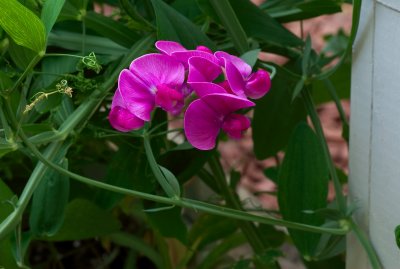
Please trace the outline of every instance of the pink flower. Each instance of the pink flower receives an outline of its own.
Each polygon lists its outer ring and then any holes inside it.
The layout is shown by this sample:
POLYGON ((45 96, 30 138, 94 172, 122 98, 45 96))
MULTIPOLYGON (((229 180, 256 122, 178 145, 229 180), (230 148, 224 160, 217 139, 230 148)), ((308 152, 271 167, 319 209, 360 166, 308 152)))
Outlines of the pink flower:
POLYGON ((269 90, 271 86, 271 81, 268 72, 263 70, 259 70, 254 73, 252 73, 251 67, 241 59, 237 57, 221 51, 215 53, 216 58, 220 59, 220 64, 224 66, 227 80, 231 89, 236 95, 244 97, 248 97, 254 99, 258 99, 264 96, 269 90))
POLYGON ((188 82, 201 82, 206 81, 210 82, 217 78, 222 72, 222 70, 219 64, 219 60, 215 57, 210 49, 204 46, 199 46, 194 50, 188 50, 180 44, 176 42, 170 41, 157 41, 155 45, 159 51, 174 58, 179 61, 184 65, 186 69, 189 69, 188 82))
POLYGON ((118 90, 114 97, 113 105, 124 109, 115 109, 111 111, 109 119, 113 127, 119 130, 123 130, 128 131, 134 129, 140 128, 144 125, 126 125, 133 128, 117 128, 114 126, 124 126, 117 122, 127 117, 126 112, 144 121, 150 121, 152 112, 156 106, 160 107, 166 111, 177 115, 181 110, 184 104, 183 86, 185 75, 184 65, 168 56, 159 54, 148 54, 134 60, 131 64, 129 70, 123 70, 120 74, 118 82, 118 90))
POLYGON ((212 93, 203 96, 199 99, 192 102, 187 109, 184 118, 184 126, 185 134, 189 142, 195 147, 202 150, 209 150, 215 147, 217 137, 221 129, 231 137, 236 139, 241 138, 243 131, 247 130, 250 126, 250 121, 246 116, 233 113, 239 110, 251 107, 255 105, 254 103, 246 99, 231 94, 223 93, 212 93))
POLYGON ((122 132, 128 132, 132 130, 141 128, 144 124, 144 121, 133 114, 126 108, 125 102, 122 97, 119 89, 117 89, 113 98, 111 109, 109 116, 109 120, 112 127, 122 132))

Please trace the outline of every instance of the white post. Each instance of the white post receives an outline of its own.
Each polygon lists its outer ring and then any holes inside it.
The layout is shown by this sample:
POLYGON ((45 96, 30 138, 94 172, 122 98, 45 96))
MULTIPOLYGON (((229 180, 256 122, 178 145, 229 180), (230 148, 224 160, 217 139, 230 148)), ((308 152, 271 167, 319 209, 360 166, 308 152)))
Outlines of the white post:
MULTIPOLYGON (((400 0, 363 0, 360 27, 353 50, 352 84, 351 103, 350 156, 349 201, 359 206, 355 216, 357 221, 370 237, 384 268, 391 269, 400 269, 400 252, 395 243, 394 230, 396 226, 400 224, 400 0)), ((347 269, 361 269, 370 268, 367 256, 352 234, 348 239, 347 269)))

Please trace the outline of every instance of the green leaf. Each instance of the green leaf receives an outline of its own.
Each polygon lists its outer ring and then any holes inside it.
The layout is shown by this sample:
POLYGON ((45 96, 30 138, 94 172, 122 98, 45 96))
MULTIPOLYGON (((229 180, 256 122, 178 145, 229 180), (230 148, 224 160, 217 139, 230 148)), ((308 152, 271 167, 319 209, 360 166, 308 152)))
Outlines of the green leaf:
POLYGON ((341 1, 333 0, 306 0, 300 1, 296 0, 282 1, 277 1, 278 4, 270 8, 265 7, 265 11, 272 17, 276 19, 281 23, 294 21, 298 21, 315 17, 326 14, 331 14, 336 13, 341 11, 341 1))
POLYGON ((118 44, 127 48, 129 48, 140 38, 139 35, 134 32, 126 26, 110 18, 94 12, 90 10, 85 17, 85 23, 87 27, 95 31, 99 34, 110 39, 118 44))
POLYGON ((188 237, 189 241, 189 245, 197 245, 199 250, 207 245, 220 239, 226 238, 232 234, 237 230, 237 223, 233 221, 219 216, 206 214, 202 214, 196 221, 193 225, 191 229, 188 237))
POLYGON ((175 174, 181 184, 185 183, 187 181, 197 173, 204 165, 207 161, 211 155, 211 151, 200 151, 194 148, 190 145, 189 149, 182 147, 188 144, 182 144, 177 147, 171 150, 160 156, 159 160, 160 164, 167 168, 174 174, 175 174))
POLYGON ((400 225, 398 225, 395 229, 395 237, 396 243, 399 249, 400 249, 400 225))
POLYGON ((13 83, 11 79, 8 74, 2 71, 0 71, 0 92, 8 89, 12 87, 13 85, 13 83))
POLYGON ((243 60, 253 68, 256 63, 256 62, 258 58, 259 52, 260 54, 261 49, 256 49, 249 51, 240 56, 241 59, 243 60))
MULTIPOLYGON (((324 158, 324 154, 319 141, 312 129, 305 123, 300 123, 296 128, 290 140, 282 165, 279 175, 278 188, 279 188, 278 199, 280 210, 284 219, 291 221, 298 222, 310 225, 319 226, 323 224, 324 219, 315 214, 307 214, 302 211, 309 210, 314 210, 325 208, 327 204, 328 184, 329 174, 327 165, 324 158)), ((321 235, 319 234, 288 229, 295 245, 306 259, 314 256, 321 235)))
MULTIPOLYGON (((15 197, 13 193, 9 188, 3 181, 0 177, 0 223, 13 211, 13 207, 11 203, 13 197, 15 197)), ((0 251, 0 267, 2 266, 5 268, 15 269, 19 268, 16 264, 12 252, 12 245, 10 239, 10 237, 6 237, 4 240, 0 240, 0 249, 3 251, 0 251)))
POLYGON ((13 210, 12 199, 14 196, 13 192, 10 189, 7 184, 6 185, 0 177, 0 222, 4 220, 13 210))
MULTIPOLYGON (((118 57, 124 54, 129 50, 122 46, 107 38, 91 35, 85 35, 85 47, 87 51, 95 51, 96 53, 103 54, 112 55, 118 57)), ((48 45, 55 46, 71 50, 80 51, 82 48, 82 34, 68 32, 66 31, 53 31, 49 34, 48 41, 48 45)))
MULTIPOLYGON (((69 192, 69 178, 56 172, 55 170, 49 170, 43 177, 39 185, 36 189, 33 196, 32 204, 29 221, 32 234, 40 237, 51 236, 57 233, 61 226, 64 220, 64 216, 65 208, 68 202, 69 192)), ((62 160, 53 160, 57 163, 60 163, 62 167, 67 169, 68 163, 66 159, 62 160)))
POLYGON ((234 263, 231 267, 233 269, 250 269, 251 267, 250 268, 251 260, 249 259, 242 259, 234 263))
POLYGON ((64 223, 55 235, 46 239, 53 241, 60 241, 79 240, 101 236, 103 236, 118 231, 120 227, 120 223, 115 219, 112 213, 101 209, 92 202, 84 199, 75 199, 68 204, 65 213, 64 223))
POLYGON ((188 243, 187 242, 187 229, 185 224, 182 219, 182 212, 181 214, 182 209, 178 207, 173 207, 175 208, 170 209, 152 212, 146 212, 147 215, 150 221, 161 234, 165 237, 169 237, 176 238, 184 244, 188 243))
POLYGON ((26 69, 31 61, 33 60, 36 55, 36 53, 30 49, 27 48, 22 46, 17 45, 14 41, 10 40, 9 49, 9 53, 11 58, 16 65, 21 69, 26 69))
MULTIPOLYGON (((350 99, 351 70, 351 62, 347 61, 342 64, 329 78, 329 79, 333 86, 339 99, 350 99)), ((319 104, 331 101, 333 99, 326 85, 323 80, 314 80, 312 85, 313 91, 312 93, 314 101, 319 104)))
POLYGON ((297 37, 284 27, 273 19, 267 14, 260 9, 248 0, 230 0, 231 5, 235 12, 238 19, 239 19, 240 23, 247 34, 250 37, 258 38, 265 42, 269 43, 273 43, 280 46, 299 46, 303 44, 303 41, 297 37))
POLYGON ((177 179, 173 173, 166 168, 162 166, 159 165, 159 167, 164 177, 168 183, 172 188, 176 196, 180 197, 180 187, 178 179, 177 179))
POLYGON ((45 30, 44 26, 38 17, 31 11, 16 0, 0 0, 0 25, 14 41, 17 44, 30 49, 37 53, 44 52, 46 40, 45 35, 45 30))
MULTIPOLYGON (((135 143, 138 149, 134 150, 130 147, 120 147, 120 149, 112 159, 107 169, 107 174, 104 182, 110 184, 117 186, 144 192, 152 192, 155 188, 155 180, 150 170, 144 151, 142 143, 135 143)), ((96 204, 106 209, 111 209, 124 197, 123 195, 105 190, 99 190, 96 196, 96 204)))
POLYGON ((218 244, 216 244, 214 248, 210 250, 204 258, 199 262, 201 262, 197 267, 197 269, 204 269, 215 268, 215 264, 217 264, 222 260, 224 259, 225 254, 229 251, 238 247, 246 243, 247 242, 246 237, 242 234, 244 233, 235 233, 231 235, 223 238, 218 244))
POLYGON ((242 27, 233 9, 228 0, 210 0, 211 3, 220 20, 224 26, 231 38, 236 48, 240 53, 246 53, 249 49, 249 45, 247 39, 248 39, 245 32, 242 27))
POLYGON ((273 156, 287 144, 290 135, 293 129, 298 123, 306 118, 306 114, 304 106, 299 97, 292 102, 292 89, 299 79, 281 67, 276 66, 277 72, 272 82, 272 86, 269 93, 264 97, 256 102, 253 123, 253 133, 254 149, 257 159, 264 159, 273 156))
POLYGON ((45 27, 46 31, 46 36, 47 36, 53 27, 60 13, 65 2, 65 0, 48 0, 44 2, 42 11, 41 15, 41 19, 45 27))
POLYGON ((203 45, 215 50, 215 45, 200 29, 197 25, 193 24, 190 20, 162 1, 160 0, 151 0, 153 5, 156 17, 157 25, 157 35, 158 39, 163 40, 170 40, 180 42, 184 46, 189 49, 193 49, 199 45, 203 45))

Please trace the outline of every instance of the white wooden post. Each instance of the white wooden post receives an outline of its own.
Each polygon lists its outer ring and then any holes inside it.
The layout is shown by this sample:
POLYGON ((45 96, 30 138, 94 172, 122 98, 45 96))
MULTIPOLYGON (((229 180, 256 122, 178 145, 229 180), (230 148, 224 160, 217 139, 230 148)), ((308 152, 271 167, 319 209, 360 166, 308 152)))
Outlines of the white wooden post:
MULTIPOLYGON (((353 55, 350 132, 350 161, 349 194, 351 203, 356 203, 359 207, 355 215, 358 222, 370 237, 384 268, 391 269, 400 269, 400 252, 395 243, 394 230, 396 226, 400 224, 400 0, 363 0, 361 18, 359 31, 353 49, 353 55)), ((370 268, 366 254, 351 234, 348 239, 347 269, 363 269, 370 268)))

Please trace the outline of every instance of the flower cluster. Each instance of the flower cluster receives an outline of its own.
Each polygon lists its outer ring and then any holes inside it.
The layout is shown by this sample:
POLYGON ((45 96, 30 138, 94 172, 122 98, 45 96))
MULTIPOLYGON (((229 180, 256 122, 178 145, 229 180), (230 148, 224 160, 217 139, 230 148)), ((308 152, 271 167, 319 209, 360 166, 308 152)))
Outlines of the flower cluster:
POLYGON ((215 147, 217 137, 221 129, 231 138, 241 138, 243 132, 250 127, 250 120, 245 116, 237 112, 242 109, 249 108, 256 105, 247 98, 258 99, 265 95, 269 90, 271 83, 269 74, 263 70, 259 70, 253 73, 251 67, 241 59, 222 51, 213 53, 209 48, 200 45, 194 50, 188 50, 178 43, 170 41, 158 41, 155 45, 160 53, 147 54, 134 60, 128 69, 122 71, 119 77, 117 89, 113 98, 109 119, 112 126, 119 131, 126 132, 141 128, 146 121, 150 121, 152 112, 157 106, 174 115, 178 115, 184 107, 186 98, 195 94, 198 98, 193 101, 188 105, 184 115, 184 126, 185 134, 189 142, 195 147, 202 150, 209 150, 215 147))

